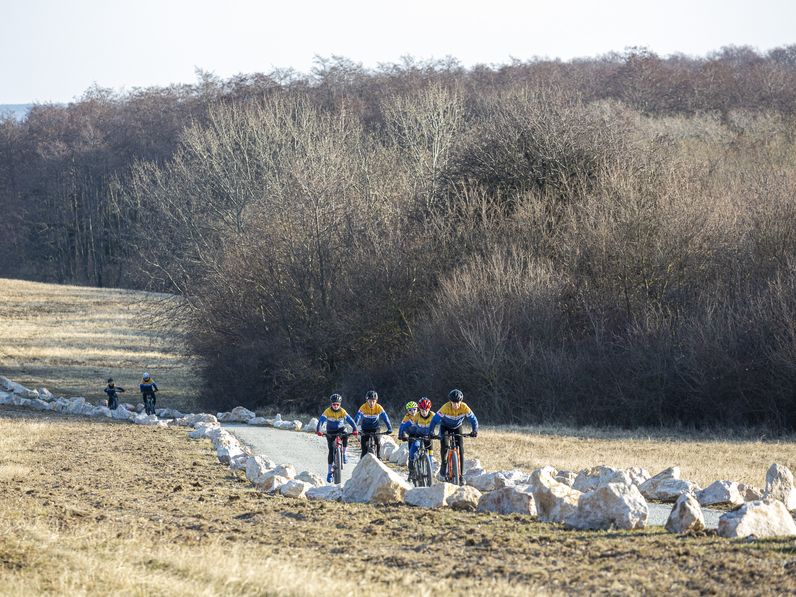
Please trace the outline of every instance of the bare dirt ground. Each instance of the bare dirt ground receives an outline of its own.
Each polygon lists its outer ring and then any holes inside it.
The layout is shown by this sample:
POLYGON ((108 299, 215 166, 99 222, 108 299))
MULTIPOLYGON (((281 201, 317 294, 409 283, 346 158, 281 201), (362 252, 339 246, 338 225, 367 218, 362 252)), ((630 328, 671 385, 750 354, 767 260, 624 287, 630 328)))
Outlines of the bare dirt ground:
POLYGON ((315 594, 332 589, 338 594, 407 593, 427 595, 441 591, 476 594, 580 593, 641 594, 784 594, 796 592, 796 540, 727 541, 709 533, 679 537, 655 529, 638 532, 573 532, 520 516, 506 517, 468 513, 423 511, 397 505, 382 507, 297 501, 256 492, 241 476, 218 464, 208 442, 191 441, 182 429, 152 429, 127 424, 26 412, 0 406, 0 593, 211 595, 315 594))

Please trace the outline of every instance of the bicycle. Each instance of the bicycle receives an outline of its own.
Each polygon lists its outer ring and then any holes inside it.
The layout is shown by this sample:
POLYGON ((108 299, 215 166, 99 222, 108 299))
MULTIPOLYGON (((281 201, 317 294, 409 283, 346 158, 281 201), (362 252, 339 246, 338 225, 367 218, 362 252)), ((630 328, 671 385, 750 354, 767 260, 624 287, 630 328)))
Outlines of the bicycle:
POLYGON ((368 454, 371 453, 379 457, 379 452, 376 435, 391 435, 391 432, 381 431, 369 432, 360 430, 360 437, 364 439, 365 443, 365 450, 364 454, 368 454))
MULTIPOLYGON (((455 485, 464 485, 464 478, 462 468, 462 464, 458 441, 456 440, 456 436, 464 438, 465 434, 453 432, 454 433, 446 433, 433 437, 433 439, 438 439, 445 442, 446 450, 446 471, 445 480, 455 485)), ((471 437, 476 437, 472 431, 466 436, 471 437)))
POLYGON ((335 484, 340 484, 342 480, 342 473, 344 462, 343 452, 344 448, 342 439, 349 435, 345 430, 339 430, 334 433, 326 433, 327 437, 335 436, 332 468, 333 480, 335 484))
POLYGON ((411 479, 416 487, 431 487, 433 483, 433 479, 431 457, 426 447, 425 440, 433 439, 434 437, 414 434, 409 434, 406 441, 409 442, 420 439, 419 447, 415 455, 414 477, 411 479))
POLYGON ((147 415, 151 415, 155 414, 155 394, 145 394, 144 397, 144 401, 145 411, 147 415))

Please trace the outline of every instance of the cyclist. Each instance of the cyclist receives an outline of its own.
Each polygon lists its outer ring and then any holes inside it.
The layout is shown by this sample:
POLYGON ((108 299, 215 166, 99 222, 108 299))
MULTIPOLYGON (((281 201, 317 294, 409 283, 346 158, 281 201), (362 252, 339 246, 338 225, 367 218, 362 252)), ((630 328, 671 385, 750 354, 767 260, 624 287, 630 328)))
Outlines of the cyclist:
POLYGON ((366 402, 359 409, 355 417, 355 421, 359 427, 362 436, 360 439, 363 458, 366 454, 368 441, 373 436, 376 446, 376 455, 380 460, 380 442, 377 434, 380 427, 380 421, 384 423, 387 429, 387 434, 392 434, 393 431, 391 423, 387 414, 378 402, 378 393, 374 390, 369 390, 366 394, 366 402))
MULTIPOLYGON (((424 436, 424 439, 415 439, 410 442, 408 463, 409 469, 409 481, 414 479, 416 455, 420 445, 420 441, 424 442, 425 447, 431 459, 431 467, 433 471, 433 457, 432 442, 429 437, 432 433, 431 425, 435 414, 431 409, 432 403, 427 397, 422 397, 418 403, 418 409, 419 411, 411 425, 405 428, 402 426, 404 436, 424 436)), ((401 429, 398 434, 401 435, 401 429)))
MULTIPOLYGON (((346 423, 352 426, 353 430, 352 434, 356 436, 358 434, 356 424, 354 420, 341 406, 342 398, 340 394, 335 393, 330 396, 330 405, 323 413, 320 418, 316 427, 316 432, 318 436, 326 435, 327 442, 328 446, 327 468, 327 482, 331 484, 333 475, 332 471, 332 467, 334 460, 334 454, 335 434, 344 429, 346 423), (326 434, 321 431, 321 427, 326 424, 326 434)), ((343 463, 347 462, 347 457, 346 453, 348 441, 347 435, 343 435, 341 439, 343 444, 343 463)))
POLYGON ((431 421, 431 435, 433 435, 437 425, 440 425, 441 446, 440 452, 441 464, 439 476, 444 479, 447 474, 447 464, 446 457, 447 453, 446 440, 446 435, 453 435, 459 448, 460 470, 463 475, 464 451, 461 430, 465 417, 470 424, 472 437, 477 437, 478 423, 477 418, 469 407, 463 401, 463 393, 457 389, 452 389, 448 395, 449 401, 441 407, 431 421))
POLYGON ((118 406, 118 397, 117 392, 125 392, 124 388, 120 387, 116 387, 113 379, 109 378, 106 383, 108 384, 104 390, 108 397, 108 408, 111 410, 115 410, 118 406))
POLYGON ((155 392, 158 392, 158 386, 151 377, 149 373, 145 372, 143 374, 142 382, 139 386, 145 406, 148 397, 151 397, 153 410, 156 401, 155 392))

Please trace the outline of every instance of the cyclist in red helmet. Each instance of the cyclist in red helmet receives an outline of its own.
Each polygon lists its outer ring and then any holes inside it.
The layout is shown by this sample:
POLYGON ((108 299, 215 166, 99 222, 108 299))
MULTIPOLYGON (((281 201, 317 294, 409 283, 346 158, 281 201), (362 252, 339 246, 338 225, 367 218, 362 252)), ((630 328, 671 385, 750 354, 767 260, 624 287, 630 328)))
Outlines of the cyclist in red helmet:
POLYGON ((431 410, 432 402, 426 397, 422 397, 418 403, 418 412, 411 423, 405 427, 402 424, 399 434, 406 438, 410 435, 415 436, 424 436, 424 439, 415 439, 410 442, 408 464, 410 481, 414 479, 416 454, 422 440, 431 460, 432 471, 433 469, 433 458, 432 443, 431 439, 425 439, 432 435, 432 423, 435 413, 431 410))

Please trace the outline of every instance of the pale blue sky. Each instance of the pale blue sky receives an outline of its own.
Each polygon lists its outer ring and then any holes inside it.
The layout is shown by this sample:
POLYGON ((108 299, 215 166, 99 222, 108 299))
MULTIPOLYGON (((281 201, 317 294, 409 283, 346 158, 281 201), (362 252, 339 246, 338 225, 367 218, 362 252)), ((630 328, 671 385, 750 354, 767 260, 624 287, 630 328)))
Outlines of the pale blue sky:
POLYGON ((625 0, 478 0, 405 0, 390 3, 373 0, 306 1, 203 0, 0 0, 0 103, 65 102, 80 96, 93 83, 118 90, 196 81, 195 67, 226 78, 238 73, 266 72, 276 67, 289 67, 308 72, 314 56, 341 55, 370 67, 380 62, 395 62, 408 53, 420 59, 454 56, 466 66, 543 56, 567 59, 619 51, 629 46, 644 45, 663 55, 678 52, 700 56, 726 45, 750 45, 761 50, 796 43, 796 0, 673 0, 649 2, 625 0))

